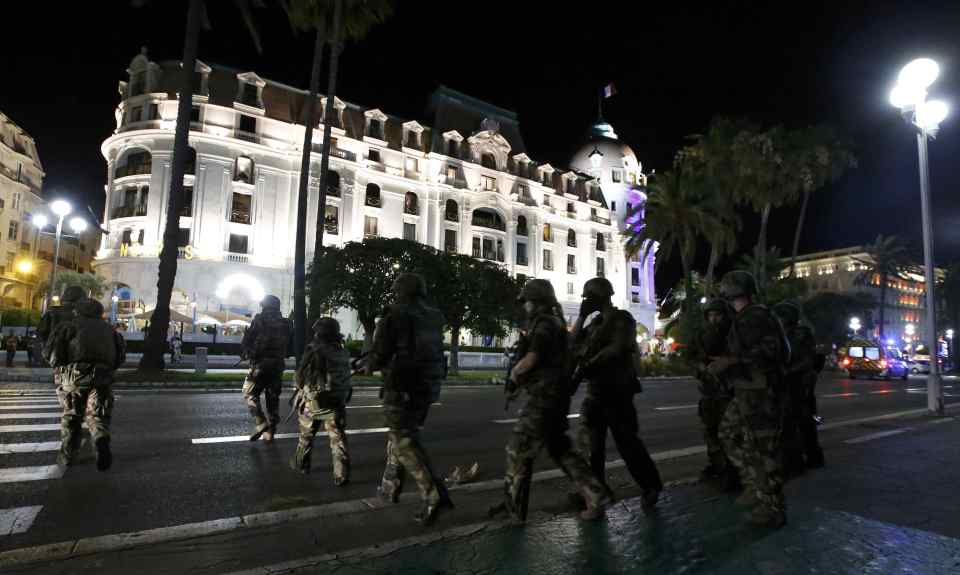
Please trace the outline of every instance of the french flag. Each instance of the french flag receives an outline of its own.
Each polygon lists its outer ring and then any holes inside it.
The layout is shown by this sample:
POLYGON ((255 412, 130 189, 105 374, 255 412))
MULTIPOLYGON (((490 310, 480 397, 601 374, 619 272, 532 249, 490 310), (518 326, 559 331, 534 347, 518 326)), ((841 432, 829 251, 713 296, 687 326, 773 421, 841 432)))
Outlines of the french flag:
POLYGON ((609 98, 613 96, 617 93, 614 83, 611 82, 602 89, 602 98, 609 98))

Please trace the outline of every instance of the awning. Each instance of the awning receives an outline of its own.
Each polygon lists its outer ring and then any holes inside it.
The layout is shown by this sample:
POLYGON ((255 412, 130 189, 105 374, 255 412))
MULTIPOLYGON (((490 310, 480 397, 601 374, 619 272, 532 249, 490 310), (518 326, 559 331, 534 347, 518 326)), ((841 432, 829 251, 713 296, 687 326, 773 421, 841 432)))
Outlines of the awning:
MULTIPOLYGON (((193 319, 170 308, 170 321, 176 323, 192 323, 193 319)), ((154 310, 152 309, 134 316, 136 319, 145 320, 151 320, 154 310)))

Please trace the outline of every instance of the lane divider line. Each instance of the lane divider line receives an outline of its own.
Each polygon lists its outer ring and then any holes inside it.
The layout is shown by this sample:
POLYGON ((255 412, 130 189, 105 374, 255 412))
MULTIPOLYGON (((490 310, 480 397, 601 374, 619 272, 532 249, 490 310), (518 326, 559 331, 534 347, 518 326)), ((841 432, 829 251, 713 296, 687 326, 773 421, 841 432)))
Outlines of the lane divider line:
POLYGON ((30 528, 43 506, 29 506, 5 509, 0 509, 0 537, 25 532, 30 528))
POLYGON ((896 429, 878 432, 850 439, 844 441, 845 444, 858 444, 867 442, 873 440, 887 437, 904 433, 913 429, 912 427, 905 427, 896 429))
MULTIPOLYGON (((500 424, 513 424, 518 422, 520 418, 510 418, 506 419, 501 419, 489 420, 493 423, 500 424)), ((567 419, 576 419, 580 418, 580 413, 571 413, 567 415, 567 419)))
MULTIPOLYGON (((238 436, 208 437, 191 439, 191 444, 203 444, 222 443, 245 442, 254 444, 259 442, 249 442, 249 435, 240 435, 238 436)), ((361 435, 386 433, 389 429, 383 426, 379 428, 355 429, 347 429, 346 435, 361 435)), ((285 439, 298 438, 300 433, 281 433, 274 435, 274 439, 285 439)), ((327 431, 317 433, 317 437, 328 436, 327 431)))

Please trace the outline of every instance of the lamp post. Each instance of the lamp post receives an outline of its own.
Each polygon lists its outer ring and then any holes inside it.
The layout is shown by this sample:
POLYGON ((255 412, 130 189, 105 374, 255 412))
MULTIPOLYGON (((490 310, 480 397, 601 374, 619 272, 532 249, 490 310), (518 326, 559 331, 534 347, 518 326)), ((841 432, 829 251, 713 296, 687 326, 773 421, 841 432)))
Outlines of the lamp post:
MULTIPOLYGON (((49 289, 45 301, 45 307, 44 311, 50 307, 51 302, 55 299, 60 300, 54 296, 57 267, 59 260, 60 248, 64 218, 72 212, 72 208, 70 204, 63 200, 58 200, 51 203, 50 207, 52 212, 57 216, 57 223, 55 235, 55 249, 52 265, 49 289)), ((78 216, 70 220, 69 225, 74 232, 79 233, 86 229, 86 221, 78 216)), ((46 225, 47 221, 46 217, 41 214, 39 214, 33 218, 34 225, 37 226, 39 234, 41 228, 46 225)))
POLYGON ((911 61, 900 70, 897 82, 890 94, 890 102, 900 110, 905 120, 917 129, 917 134, 924 256, 927 322, 926 336, 930 353, 930 370, 927 380, 928 410, 937 415, 944 415, 944 401, 938 363, 935 304, 935 281, 933 251, 933 231, 932 227, 927 144, 929 138, 935 138, 941 122, 947 117, 948 106, 940 100, 926 100, 927 90, 939 76, 939 65, 928 57, 911 61))
POLYGON ((849 327, 856 337, 858 331, 860 330, 862 326, 858 317, 852 317, 849 322, 849 327))

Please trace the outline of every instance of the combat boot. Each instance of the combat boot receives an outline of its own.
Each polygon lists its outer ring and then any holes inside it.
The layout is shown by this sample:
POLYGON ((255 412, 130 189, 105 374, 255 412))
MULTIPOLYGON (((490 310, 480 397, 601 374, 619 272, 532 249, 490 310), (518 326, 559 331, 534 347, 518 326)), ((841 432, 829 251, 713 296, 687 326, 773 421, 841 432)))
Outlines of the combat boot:
POLYGON ((263 432, 262 437, 263 441, 267 442, 271 442, 274 440, 274 436, 275 432, 272 428, 263 432))
POLYGON ((378 486, 377 491, 377 497, 384 503, 395 504, 398 502, 399 494, 395 491, 388 491, 383 488, 383 486, 378 486))
POLYGON ((591 521, 596 520, 604 516, 606 507, 611 504, 613 500, 611 492, 607 487, 600 495, 591 493, 584 487, 583 492, 586 508, 578 514, 583 521, 591 521))
POLYGON ((648 513, 654 510, 659 499, 661 491, 660 489, 645 489, 641 497, 641 507, 644 512, 648 513))
POLYGON ((757 506, 749 513, 748 518, 751 524, 757 527, 773 529, 778 529, 782 527, 786 524, 786 516, 783 510, 771 508, 767 506, 757 506))
POLYGON ((417 523, 425 527, 431 525, 439 515, 442 510, 449 510, 454 508, 451 498, 448 497, 444 498, 440 498, 435 502, 425 503, 421 511, 413 517, 417 523))
POLYGON ((249 437, 249 441, 256 441, 260 439, 270 428, 269 423, 263 422, 265 423, 258 424, 255 431, 249 437))
POLYGON ((95 441, 96 457, 96 466, 99 471, 104 471, 109 470, 112 465, 112 455, 110 447, 110 437, 100 437, 95 441))
POLYGON ((299 445, 294 455, 290 458, 289 465, 293 470, 306 475, 310 473, 311 465, 311 451, 301 449, 299 445))
POLYGON ((59 465, 67 467, 72 465, 76 458, 80 445, 80 441, 79 434, 75 434, 69 441, 67 445, 62 443, 58 454, 57 461, 59 465))

